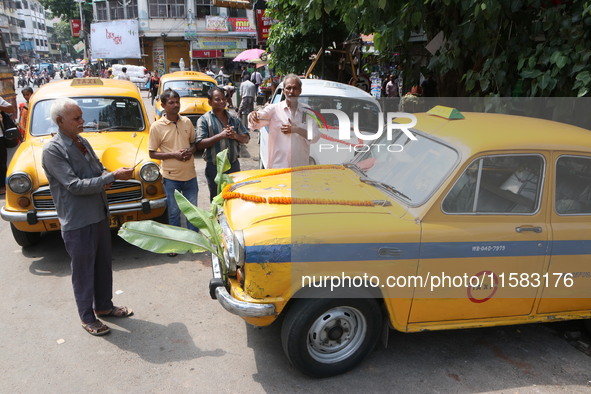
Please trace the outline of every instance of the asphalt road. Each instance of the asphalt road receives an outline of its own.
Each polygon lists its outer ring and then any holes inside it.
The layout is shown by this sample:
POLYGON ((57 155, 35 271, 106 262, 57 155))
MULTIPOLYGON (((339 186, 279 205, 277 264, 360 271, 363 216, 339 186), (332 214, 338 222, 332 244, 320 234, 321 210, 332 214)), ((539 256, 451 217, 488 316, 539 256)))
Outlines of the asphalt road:
MULTIPOLYGON (((136 315, 128 319, 107 321, 113 330, 107 337, 92 337, 80 328, 71 288, 69 260, 58 232, 46 234, 38 245, 22 250, 13 240, 8 222, 0 221, 0 287, 4 295, 0 307, 0 371, 0 393, 13 393, 102 391, 107 393, 198 392, 262 393, 289 392, 323 393, 330 392, 390 392, 411 393, 434 392, 591 393, 591 339, 581 332, 581 322, 530 325, 409 334, 391 332, 388 346, 378 348, 356 369, 342 376, 320 380, 305 377, 289 365, 281 350, 279 325, 263 328, 255 328, 227 312, 208 296, 208 283, 211 276, 210 257, 205 254, 179 256, 172 258, 143 251, 113 235, 114 299, 116 305, 128 305, 134 309, 136 315)), ((256 137, 249 146, 250 157, 242 159, 243 168, 258 168, 256 137)), ((200 206, 207 207, 207 189, 204 181, 200 181, 200 206)), ((198 175, 203 179, 203 162, 197 157, 198 175)))

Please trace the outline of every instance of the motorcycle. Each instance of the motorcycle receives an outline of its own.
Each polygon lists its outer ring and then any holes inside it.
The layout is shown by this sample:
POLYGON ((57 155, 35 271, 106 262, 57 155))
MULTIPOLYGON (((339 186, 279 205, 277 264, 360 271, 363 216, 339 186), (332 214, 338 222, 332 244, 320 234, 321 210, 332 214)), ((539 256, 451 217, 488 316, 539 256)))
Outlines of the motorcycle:
POLYGON ((28 86, 27 85, 27 81, 26 79, 22 74, 18 79, 17 85, 19 88, 28 86))
POLYGON ((34 85, 38 87, 39 87, 45 83, 43 76, 41 76, 39 75, 34 77, 33 84, 34 85))

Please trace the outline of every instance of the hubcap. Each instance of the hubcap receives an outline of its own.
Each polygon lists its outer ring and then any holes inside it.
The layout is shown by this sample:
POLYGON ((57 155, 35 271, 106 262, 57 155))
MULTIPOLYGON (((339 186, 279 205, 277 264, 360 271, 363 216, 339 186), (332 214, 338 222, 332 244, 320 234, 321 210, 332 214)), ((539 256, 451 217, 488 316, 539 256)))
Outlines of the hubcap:
POLYGON ((324 363, 336 363, 346 359, 359 349, 366 335, 367 329, 367 323, 362 313, 354 307, 339 307, 328 310, 317 318, 312 325, 308 333, 308 350, 310 355, 317 361, 324 363))

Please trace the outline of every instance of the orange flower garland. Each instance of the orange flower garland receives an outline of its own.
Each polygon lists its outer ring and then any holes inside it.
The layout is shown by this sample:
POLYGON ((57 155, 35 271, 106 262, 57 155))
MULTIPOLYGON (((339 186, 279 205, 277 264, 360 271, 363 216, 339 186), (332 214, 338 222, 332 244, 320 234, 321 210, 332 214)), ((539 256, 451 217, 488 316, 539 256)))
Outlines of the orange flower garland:
MULTIPOLYGON (((291 205, 294 204, 307 204, 330 205, 366 206, 375 206, 374 202, 370 200, 344 200, 322 199, 314 198, 310 199, 304 198, 280 197, 265 197, 254 195, 241 193, 230 191, 230 188, 235 184, 227 184, 222 191, 222 197, 226 200, 238 198, 247 201, 258 203, 283 204, 291 205)), ((342 166, 332 165, 312 165, 310 166, 305 166, 274 170, 270 171, 263 175, 252 176, 240 182, 244 182, 263 177, 288 173, 306 170, 325 169, 346 169, 342 166)))

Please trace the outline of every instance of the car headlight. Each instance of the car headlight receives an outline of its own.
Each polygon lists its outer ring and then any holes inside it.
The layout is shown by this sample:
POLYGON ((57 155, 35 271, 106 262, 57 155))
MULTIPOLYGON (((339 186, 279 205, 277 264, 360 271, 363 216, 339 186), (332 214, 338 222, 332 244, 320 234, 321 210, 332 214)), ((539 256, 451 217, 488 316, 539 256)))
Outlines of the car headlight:
POLYGON ((233 256, 237 266, 242 267, 245 261, 245 255, 244 236, 242 230, 236 230, 233 235, 233 256))
POLYGON ((148 162, 141 167, 139 175, 146 182, 153 182, 160 178, 160 171, 158 165, 152 162, 148 162))
POLYGON ((32 182, 28 174, 22 172, 18 172, 10 175, 7 182, 9 189, 13 192, 17 194, 25 194, 29 192, 32 188, 32 182))

